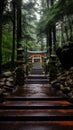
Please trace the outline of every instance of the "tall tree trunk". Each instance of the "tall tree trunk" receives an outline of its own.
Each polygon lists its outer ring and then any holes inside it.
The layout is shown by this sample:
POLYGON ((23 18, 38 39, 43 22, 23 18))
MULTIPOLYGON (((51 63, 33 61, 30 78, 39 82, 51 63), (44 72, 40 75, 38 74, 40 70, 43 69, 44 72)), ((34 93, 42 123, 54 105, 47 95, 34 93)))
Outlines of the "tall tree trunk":
POLYGON ((61 27, 61 38, 62 46, 65 42, 64 33, 64 27, 63 22, 62 20, 61 27))
POLYGON ((49 9, 49 0, 46 0, 47 6, 49 9))
MULTIPOLYGON (((56 24, 52 25, 52 37, 53 45, 51 46, 55 47, 53 49, 54 53, 56 50, 56 25, 54 25, 56 24)), ((51 6, 53 6, 54 2, 54 0, 51 0, 51 6)))
POLYGON ((51 0, 51 7, 54 3, 54 0, 51 0))
POLYGON ((20 42, 21 38, 21 0, 18 0, 17 3, 17 61, 18 59, 18 53, 19 55, 18 51, 19 52, 18 50, 21 46, 20 42))
POLYGON ((65 27, 65 31, 66 37, 67 42, 69 39, 68 34, 68 30, 66 25, 65 27))
POLYGON ((49 34, 48 29, 46 33, 46 37, 47 49, 47 56, 49 56, 49 34))
POLYGON ((12 51, 11 64, 11 68, 13 69, 14 68, 14 64, 15 54, 15 37, 16 27, 15 14, 16 14, 15 9, 15 0, 13 0, 13 42, 12 51))
POLYGON ((0 0, 0 75, 2 72, 2 24, 3 16, 3 12, 7 2, 7 0, 0 0))
POLYGON ((72 42, 72 24, 69 16, 67 16, 69 27, 70 31, 69 38, 72 42))
POLYGON ((53 50, 55 53, 56 49, 56 25, 53 25, 53 46, 54 46, 53 50))
POLYGON ((66 37, 66 41, 70 40, 69 39, 68 30, 68 25, 67 16, 64 17, 64 23, 65 21, 64 25, 66 37))
MULTIPOLYGON (((50 56, 51 56, 52 48, 52 27, 50 27, 47 32, 47 55, 50 56)), ((50 0, 46 0, 48 9, 51 7, 53 3, 51 2, 54 2, 50 0)))
MULTIPOLYGON (((49 29, 49 53, 51 57, 52 51, 52 42, 53 40, 55 46, 56 42, 55 44, 56 40, 56 30, 55 25, 52 25, 49 29)), ((54 3, 54 0, 50 0, 50 4, 49 2, 50 6, 51 7, 52 7, 54 3)))
POLYGON ((4 4, 4 0, 1 0, 0 3, 0 75, 2 71, 2 22, 3 12, 4 4))
POLYGON ((52 34, 51 29, 50 27, 47 31, 46 36, 47 34, 47 56, 51 56, 52 48, 52 34))
POLYGON ((49 40, 49 54, 51 57, 52 49, 52 29, 50 27, 49 32, 49 36, 48 34, 49 40))
POLYGON ((2 71, 2 18, 0 16, 0 75, 2 71))

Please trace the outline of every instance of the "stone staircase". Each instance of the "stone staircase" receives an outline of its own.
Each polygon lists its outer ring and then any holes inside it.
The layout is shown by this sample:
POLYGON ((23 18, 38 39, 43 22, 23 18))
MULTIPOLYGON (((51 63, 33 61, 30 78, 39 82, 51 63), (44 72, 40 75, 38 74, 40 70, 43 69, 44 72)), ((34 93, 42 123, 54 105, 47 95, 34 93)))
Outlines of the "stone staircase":
POLYGON ((15 94, 14 95, 6 96, 5 95, 4 102, 2 103, 0 103, 0 130, 21 130, 53 130, 64 130, 65 128, 68 130, 72 130, 73 128, 73 104, 67 101, 69 100, 61 94, 57 92, 57 94, 55 91, 49 84, 48 78, 44 75, 44 72, 41 66, 39 65, 34 65, 26 81, 26 83, 22 91, 24 91, 25 86, 30 90, 30 94, 28 96, 28 94, 23 96, 22 93, 20 96, 15 94), (45 87, 50 94, 47 95, 45 89, 44 89, 45 87), (30 89, 33 89, 33 91, 33 93, 32 93, 30 89), (40 67, 39 71, 36 70, 40 67), (37 93, 34 93, 35 91, 37 93), (39 91, 37 91, 38 90, 39 88, 39 91), (36 72, 38 73, 35 73, 36 72))
POLYGON ((50 98, 52 97, 46 98, 29 98, 19 97, 15 97, 13 98, 6 98, 6 100, 4 104, 0 106, 0 121, 72 121, 73 119, 73 105, 71 104, 63 98, 56 97, 50 98))

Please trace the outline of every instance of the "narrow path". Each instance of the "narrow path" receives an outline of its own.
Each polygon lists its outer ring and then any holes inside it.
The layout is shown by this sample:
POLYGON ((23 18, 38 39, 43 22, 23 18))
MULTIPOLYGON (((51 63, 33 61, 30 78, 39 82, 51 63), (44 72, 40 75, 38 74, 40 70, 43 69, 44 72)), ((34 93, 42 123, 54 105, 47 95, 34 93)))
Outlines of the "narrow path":
POLYGON ((5 97, 5 102, 1 103, 0 106, 0 130, 38 130, 65 130, 63 129, 69 130, 73 130, 73 104, 69 103, 65 97, 64 98, 61 92, 55 91, 49 83, 47 76, 45 76, 44 71, 41 65, 39 64, 34 64, 26 81, 24 86, 19 86, 18 90, 11 95, 10 95, 7 97, 5 97))
POLYGON ((61 96, 62 98, 62 93, 61 95, 58 91, 54 91, 54 90, 49 83, 49 80, 47 76, 45 75, 44 70, 40 64, 39 63, 35 63, 31 69, 30 74, 29 73, 28 77, 25 82, 25 85, 21 86, 20 85, 17 91, 13 93, 13 96, 19 96, 27 98, 39 98, 37 97, 42 98, 49 98, 50 96, 54 97, 55 96, 61 96))

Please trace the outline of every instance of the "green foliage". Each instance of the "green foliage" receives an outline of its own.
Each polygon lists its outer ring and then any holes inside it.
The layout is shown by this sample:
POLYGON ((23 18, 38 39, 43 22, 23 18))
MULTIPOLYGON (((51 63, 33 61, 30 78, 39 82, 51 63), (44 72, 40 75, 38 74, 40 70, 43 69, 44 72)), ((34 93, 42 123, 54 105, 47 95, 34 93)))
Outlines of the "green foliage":
POLYGON ((46 9, 45 13, 44 13, 42 18, 41 19, 40 24, 39 22, 38 28, 40 32, 46 32, 44 31, 48 29, 46 28, 53 24, 57 22, 63 18, 63 16, 68 15, 69 15, 73 14, 73 0, 69 1, 71 0, 64 0, 66 1, 62 0, 60 0, 49 9, 48 10, 46 9))
POLYGON ((30 49, 28 50, 33 50, 34 47, 33 40, 35 43, 36 39, 36 19, 35 10, 36 10, 35 6, 35 2, 31 1, 32 2, 28 1, 26 4, 26 1, 24 5, 23 3, 22 16, 22 36, 25 43, 23 44, 25 48, 30 49))
POLYGON ((8 23, 4 25, 3 28, 3 37, 2 50, 2 58, 3 56, 2 64, 7 63, 5 62, 10 62, 11 61, 12 47, 12 24, 10 23, 8 23))

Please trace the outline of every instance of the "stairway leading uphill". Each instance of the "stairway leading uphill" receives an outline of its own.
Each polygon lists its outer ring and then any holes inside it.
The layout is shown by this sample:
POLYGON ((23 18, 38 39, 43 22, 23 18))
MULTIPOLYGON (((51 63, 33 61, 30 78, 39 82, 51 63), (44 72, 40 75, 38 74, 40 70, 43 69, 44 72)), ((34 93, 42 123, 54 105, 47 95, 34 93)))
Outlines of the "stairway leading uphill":
POLYGON ((41 65, 37 63, 35 64, 34 64, 27 79, 26 80, 25 85, 21 87, 20 85, 18 89, 18 90, 12 94, 8 96, 5 96, 5 101, 2 103, 0 103, 0 130, 38 130, 64 130, 66 127, 66 130, 73 130, 73 104, 72 104, 69 102, 68 102, 67 98, 63 96, 60 92, 54 90, 50 84, 48 79, 46 75, 45 77, 44 71, 41 65))

